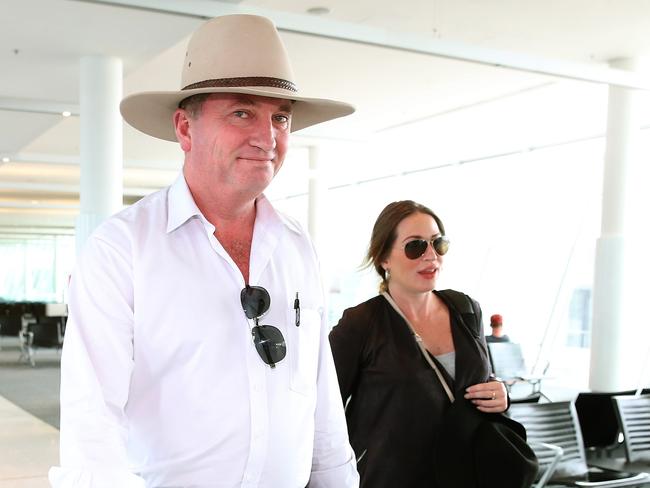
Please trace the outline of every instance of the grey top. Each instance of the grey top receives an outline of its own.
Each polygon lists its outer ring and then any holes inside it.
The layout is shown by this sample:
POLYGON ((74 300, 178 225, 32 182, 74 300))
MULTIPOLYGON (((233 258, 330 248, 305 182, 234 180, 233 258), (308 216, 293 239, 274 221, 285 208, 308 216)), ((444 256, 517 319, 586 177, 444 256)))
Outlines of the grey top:
POLYGON ((455 379, 455 351, 453 351, 448 353, 439 355, 435 355, 435 358, 440 362, 452 379, 455 379))

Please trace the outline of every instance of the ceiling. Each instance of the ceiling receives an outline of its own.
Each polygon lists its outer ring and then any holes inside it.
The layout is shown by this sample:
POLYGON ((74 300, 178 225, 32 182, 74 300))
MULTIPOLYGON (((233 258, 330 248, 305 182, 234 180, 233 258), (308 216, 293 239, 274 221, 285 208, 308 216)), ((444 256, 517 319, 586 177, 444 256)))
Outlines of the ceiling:
MULTIPOLYGON (((393 128, 546 85, 562 78, 608 81, 624 85, 650 87, 650 81, 606 67, 611 59, 644 57, 650 55, 650 3, 645 0, 553 0, 542 2, 531 0, 310 0, 250 0, 223 2, 208 0, 138 0, 114 2, 67 0, 0 1, 0 147, 0 234, 71 232, 79 209, 79 69, 81 57, 92 55, 116 56, 123 60, 124 94, 147 90, 178 89, 181 62, 189 34, 207 17, 236 12, 259 13, 271 17, 278 25, 293 62, 301 93, 352 102, 357 108, 355 115, 295 133, 291 143, 295 147, 333 143, 372 144, 393 128), (306 13, 312 7, 328 7, 329 13, 318 15, 306 13), (67 109, 73 115, 65 117, 60 114, 67 109)), ((171 182, 182 165, 182 154, 175 144, 150 138, 124 125, 124 202, 131 202, 171 182)))

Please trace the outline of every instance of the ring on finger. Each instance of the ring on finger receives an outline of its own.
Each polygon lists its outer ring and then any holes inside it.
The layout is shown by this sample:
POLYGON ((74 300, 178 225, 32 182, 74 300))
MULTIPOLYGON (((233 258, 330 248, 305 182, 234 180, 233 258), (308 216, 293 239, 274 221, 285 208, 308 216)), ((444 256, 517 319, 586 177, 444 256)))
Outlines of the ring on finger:
POLYGON ((496 398, 496 391, 492 391, 492 400, 495 400, 496 398))

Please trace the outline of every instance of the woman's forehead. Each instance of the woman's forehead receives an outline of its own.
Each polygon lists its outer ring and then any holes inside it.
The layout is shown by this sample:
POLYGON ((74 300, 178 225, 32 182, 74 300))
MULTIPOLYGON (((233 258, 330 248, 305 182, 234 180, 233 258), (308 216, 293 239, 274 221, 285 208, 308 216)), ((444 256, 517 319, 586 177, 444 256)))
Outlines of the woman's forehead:
POLYGON ((427 214, 418 212, 413 214, 412 214, 405 218, 398 224, 397 229, 398 236, 411 235, 418 235, 426 237, 439 233, 439 228, 434 218, 427 214))

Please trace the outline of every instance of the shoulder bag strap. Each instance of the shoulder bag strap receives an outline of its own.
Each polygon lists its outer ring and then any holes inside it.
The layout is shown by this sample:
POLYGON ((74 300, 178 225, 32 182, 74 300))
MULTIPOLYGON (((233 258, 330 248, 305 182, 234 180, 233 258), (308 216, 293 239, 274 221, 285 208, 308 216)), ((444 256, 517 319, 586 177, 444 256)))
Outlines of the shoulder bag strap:
POLYGON ((444 290, 439 290, 437 293, 443 297, 445 302, 457 315, 462 325, 471 332, 472 335, 476 338, 480 338, 481 330, 481 325, 478 321, 478 315, 474 307, 474 303, 469 296, 461 292, 451 289, 444 290))
POLYGON ((454 395, 434 361, 431 358, 422 341, 422 339, 415 331, 410 322, 405 315, 400 309, 390 295, 386 292, 381 292, 382 295, 394 309, 404 320, 413 334, 422 354, 431 367, 435 372, 441 383, 451 403, 455 401, 454 395))

